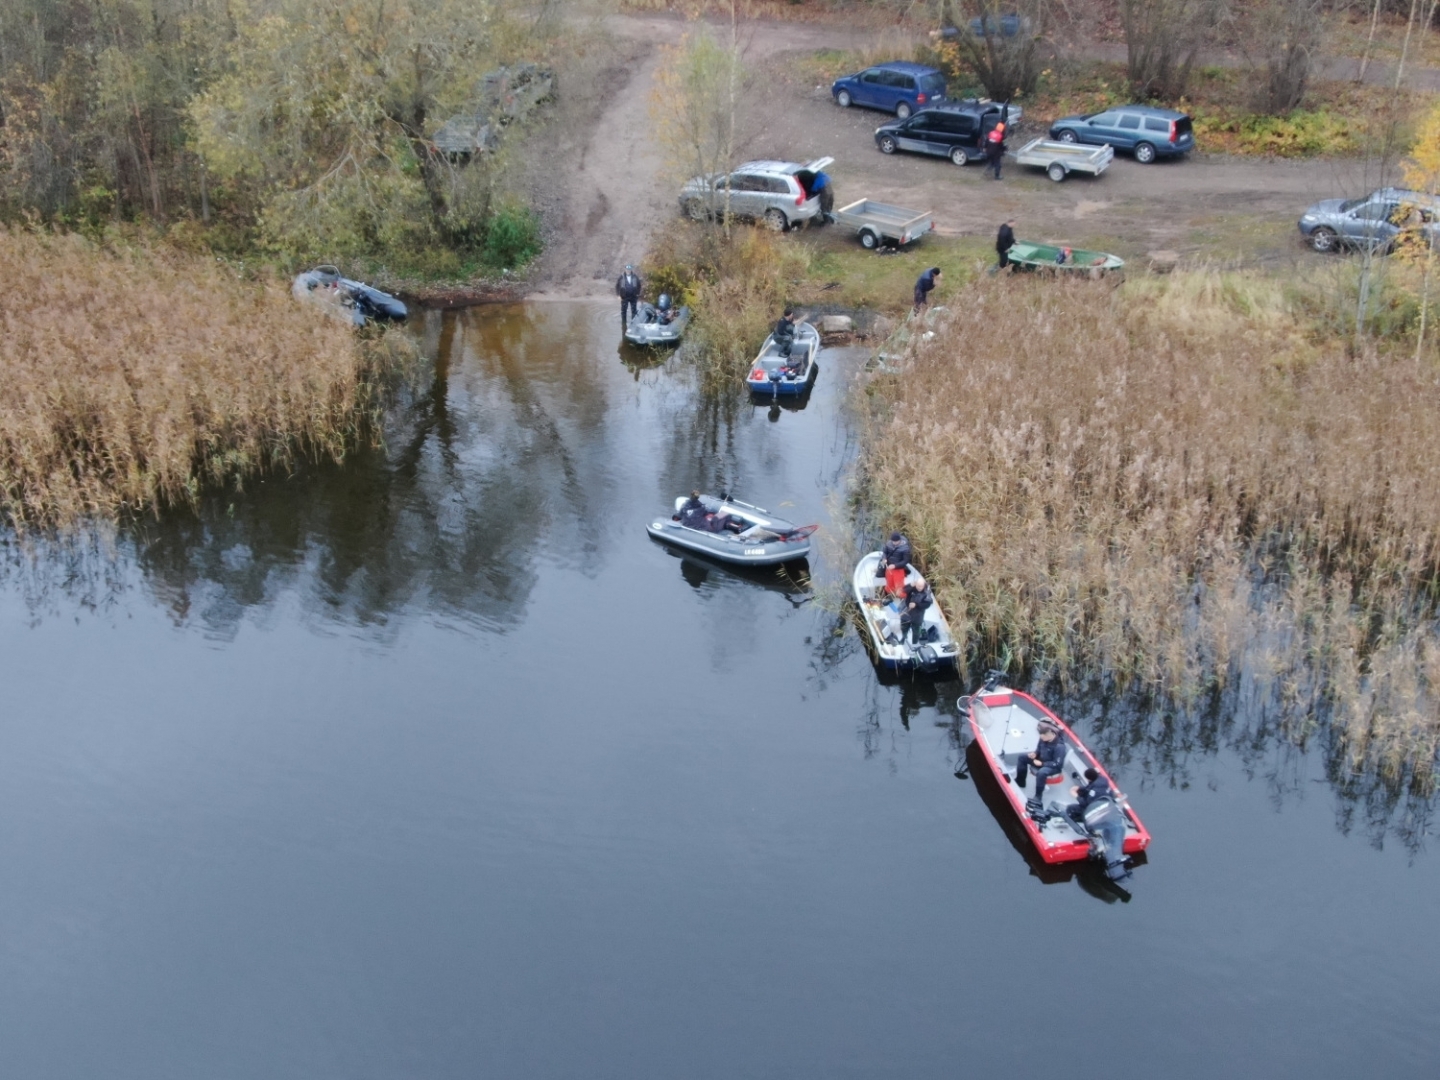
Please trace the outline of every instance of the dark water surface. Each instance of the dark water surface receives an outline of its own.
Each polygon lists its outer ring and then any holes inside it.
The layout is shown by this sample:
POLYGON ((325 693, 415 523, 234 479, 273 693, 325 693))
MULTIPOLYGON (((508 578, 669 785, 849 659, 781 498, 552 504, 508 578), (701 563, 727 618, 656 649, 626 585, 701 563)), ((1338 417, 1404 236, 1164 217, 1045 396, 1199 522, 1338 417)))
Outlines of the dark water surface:
MULTIPOLYGON (((485 308, 425 324, 438 378, 397 421, 388 451, 315 476, 270 482, 122 542, 116 564, 51 559, 11 572, 0 600, 7 691, 0 737, 0 1077, 81 1080, 525 1078, 945 1077, 1002 1074, 1135 1078, 1430 1076, 1440 1069, 1440 869, 1413 821, 1405 842, 1337 796, 1318 750, 1300 755, 1274 740, 1153 734, 1114 770, 1157 839, 1128 904, 1094 896, 1079 878, 1042 882, 987 808, 980 785, 952 778, 955 687, 881 687, 852 630, 837 636, 834 604, 779 581, 747 579, 680 560, 646 539, 642 524, 680 490, 723 485, 794 520, 829 522, 852 450, 841 397, 862 355, 832 352, 803 412, 699 405, 676 366, 627 367, 611 304, 485 308)), ((811 561, 821 582, 841 572, 839 546, 811 561)))

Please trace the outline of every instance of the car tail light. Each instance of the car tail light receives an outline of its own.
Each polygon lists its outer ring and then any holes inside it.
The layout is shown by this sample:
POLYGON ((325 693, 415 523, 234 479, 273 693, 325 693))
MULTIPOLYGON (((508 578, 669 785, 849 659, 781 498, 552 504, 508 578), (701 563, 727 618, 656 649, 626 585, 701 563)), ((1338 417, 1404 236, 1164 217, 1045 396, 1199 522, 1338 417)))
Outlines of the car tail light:
POLYGON ((1177 141, 1177 125, 1176 121, 1172 120, 1169 123, 1169 142, 1173 143, 1177 141))
POLYGON ((922 105, 926 103, 927 97, 925 93, 922 92, 917 94, 917 99, 916 97, 917 104, 922 105))
POLYGON ((796 200, 796 206, 803 206, 807 198, 807 193, 802 185, 796 200))

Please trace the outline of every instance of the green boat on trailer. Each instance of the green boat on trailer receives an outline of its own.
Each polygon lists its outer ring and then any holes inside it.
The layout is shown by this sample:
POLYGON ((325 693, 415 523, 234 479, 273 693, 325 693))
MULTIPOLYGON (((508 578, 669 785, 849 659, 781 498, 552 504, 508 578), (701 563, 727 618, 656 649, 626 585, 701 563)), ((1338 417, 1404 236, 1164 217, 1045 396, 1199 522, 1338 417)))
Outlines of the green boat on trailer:
POLYGON ((1086 271, 1105 272, 1123 269, 1124 259, 1106 253, 1079 249, 1066 249, 1060 246, 1017 240, 1008 253, 1009 261, 1026 270, 1047 269, 1062 271, 1086 271), (1068 252, 1064 258, 1060 258, 1062 251, 1068 252))

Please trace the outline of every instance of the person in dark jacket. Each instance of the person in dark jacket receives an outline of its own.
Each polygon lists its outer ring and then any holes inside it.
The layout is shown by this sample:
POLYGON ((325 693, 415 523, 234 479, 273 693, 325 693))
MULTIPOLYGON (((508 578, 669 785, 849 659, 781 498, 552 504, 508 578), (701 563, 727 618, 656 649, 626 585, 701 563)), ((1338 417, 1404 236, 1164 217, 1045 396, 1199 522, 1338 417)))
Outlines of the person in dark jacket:
POLYGON ((1011 219, 1004 222, 999 228, 996 240, 996 249, 998 258, 996 270, 1005 270, 1009 265, 1009 258, 1008 253, 1015 243, 1015 237, 1013 228, 1015 221, 1011 219))
POLYGON ((997 124, 986 136, 985 151, 988 163, 993 170, 993 179, 1000 180, 1005 144, 1006 125, 1002 122, 997 124))
POLYGON ((928 305, 928 294, 936 288, 942 275, 940 267, 931 267, 919 276, 915 284, 914 291, 914 314, 922 314, 928 305))
POLYGON ((617 280, 616 291, 621 300, 622 329, 628 325, 627 310, 630 318, 636 317, 638 309, 638 302, 642 289, 642 282, 638 274, 634 270, 633 265, 627 264, 623 272, 617 280))
POLYGON ((923 623, 926 611, 934 602, 933 592, 922 577, 917 576, 914 582, 905 587, 903 597, 903 606, 900 617, 901 629, 900 639, 902 643, 906 640, 907 632, 913 633, 913 641, 918 645, 924 641, 923 623))
POLYGON ((880 561, 877 567, 877 576, 884 576, 886 590, 897 596, 903 591, 908 565, 913 559, 911 544, 903 534, 897 531, 891 534, 888 542, 883 546, 880 561))
POLYGON ((1043 721, 1038 725, 1039 739, 1035 750, 1021 757, 1015 775, 1016 784, 1022 791, 1026 786, 1029 771, 1033 770, 1035 777, 1035 795, 1027 799, 1027 809, 1032 815, 1042 812, 1045 787, 1049 778, 1062 774, 1066 748, 1065 743, 1058 730, 1051 724, 1043 721))
POLYGON ((1079 786, 1073 786, 1070 793, 1077 801, 1066 809, 1066 815, 1080 825, 1085 810, 1090 804, 1100 799, 1112 796, 1113 790, 1108 781, 1093 768, 1087 768, 1084 773, 1086 784, 1079 786))
POLYGON ((772 334, 780 356, 789 358, 794 344, 795 328, 794 313, 793 308, 786 307, 781 317, 775 325, 772 334))
POLYGON ((679 513, 681 524, 692 528, 703 528, 704 518, 708 512, 701 500, 699 491, 695 490, 681 507, 679 513))

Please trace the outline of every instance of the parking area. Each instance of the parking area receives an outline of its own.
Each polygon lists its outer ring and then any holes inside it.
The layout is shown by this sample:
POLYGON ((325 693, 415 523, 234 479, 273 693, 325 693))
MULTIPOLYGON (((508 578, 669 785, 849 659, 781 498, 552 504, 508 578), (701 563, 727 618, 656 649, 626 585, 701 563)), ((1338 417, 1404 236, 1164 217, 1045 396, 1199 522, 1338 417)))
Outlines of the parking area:
MULTIPOLYGON (((1174 251, 1184 258, 1276 266, 1318 257, 1303 247, 1295 222, 1307 206, 1322 198, 1363 193, 1389 180, 1373 162, 1331 159, 1294 161, 1225 157, 1198 152, 1178 160, 1141 165, 1122 153, 1098 179, 1073 175, 1062 183, 1051 182, 1042 171, 1019 168, 1007 159, 1002 181, 991 181, 980 163, 958 168, 947 159, 906 153, 883 155, 875 146, 873 131, 890 118, 876 110, 836 107, 826 86, 799 85, 790 77, 777 105, 755 118, 754 134, 742 152, 748 156, 804 159, 832 154, 837 203, 868 197, 934 213, 940 234, 992 236, 1000 220, 1016 218, 1017 232, 1029 238, 1102 248, 1141 262, 1151 250, 1174 251)), ((1033 126, 1022 128, 1011 149, 1045 132, 1033 126)))

